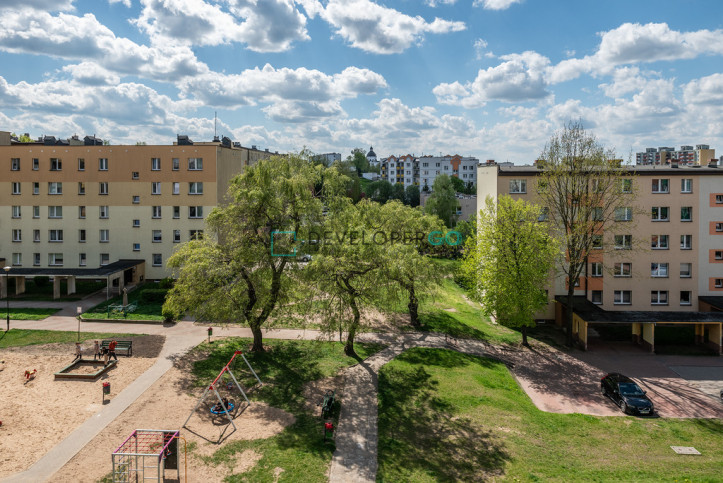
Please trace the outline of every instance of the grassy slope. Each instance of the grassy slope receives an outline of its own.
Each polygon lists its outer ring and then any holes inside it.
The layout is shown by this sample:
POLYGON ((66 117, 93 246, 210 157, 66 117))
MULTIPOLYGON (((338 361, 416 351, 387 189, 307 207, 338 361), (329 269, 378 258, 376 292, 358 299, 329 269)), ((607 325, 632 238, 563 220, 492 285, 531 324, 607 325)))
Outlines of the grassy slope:
MULTIPOLYGON (((10 331, 0 334, 0 348, 15 347, 42 344, 76 342, 78 339, 78 333, 73 331, 28 330, 22 329, 11 329, 10 331)), ((123 338, 128 334, 118 334, 86 332, 80 331, 80 341, 95 339, 107 339, 112 337, 123 338)), ((133 335, 138 337, 138 334, 133 335)))
POLYGON ((488 360, 439 349, 414 349, 404 353, 382 369, 379 380, 379 481, 435 481, 476 480, 498 476, 509 480, 598 481, 713 481, 721 481, 720 464, 723 459, 723 422, 716 420, 643 419, 631 417, 601 417, 553 414, 539 411, 515 382, 504 365, 488 360), (670 449, 670 445, 695 446, 703 456, 689 457, 678 456, 670 449))
MULTIPOLYGON (((316 410, 312 415, 304 405, 303 390, 304 383, 335 375, 341 368, 357 363, 356 359, 344 355, 342 344, 334 342, 306 341, 283 341, 266 339, 265 344, 273 349, 265 353, 246 353, 247 357, 264 384, 260 389, 251 391, 250 399, 263 401, 274 407, 281 408, 295 415, 297 421, 277 436, 262 440, 232 442, 207 459, 215 463, 221 463, 235 457, 248 448, 263 454, 263 458, 249 471, 240 475, 234 475, 227 481, 275 482, 273 471, 276 467, 284 468, 280 481, 327 482, 326 474, 335 448, 332 442, 324 443, 322 422, 316 410)), ((251 339, 227 339, 219 343, 214 343, 210 354, 194 364, 193 375, 199 388, 208 383, 228 361, 235 350, 248 350, 251 339)), ((361 358, 365 358, 381 349, 380 345, 356 343, 355 348, 361 358)), ((241 359, 234 369, 244 374, 242 383, 247 387, 258 386, 241 359)), ((208 350, 209 346, 204 344, 196 350, 208 350)))

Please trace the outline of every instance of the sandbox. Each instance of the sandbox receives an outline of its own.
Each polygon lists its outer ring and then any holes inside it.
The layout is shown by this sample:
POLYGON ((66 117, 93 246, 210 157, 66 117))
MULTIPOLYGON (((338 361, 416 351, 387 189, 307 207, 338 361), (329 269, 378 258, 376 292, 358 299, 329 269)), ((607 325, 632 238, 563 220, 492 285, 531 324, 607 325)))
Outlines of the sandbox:
POLYGON ((102 362, 104 361, 94 361, 81 359, 74 362, 54 374, 55 380, 62 379, 89 380, 93 381, 115 367, 118 364, 116 360, 110 361, 107 365, 102 362))

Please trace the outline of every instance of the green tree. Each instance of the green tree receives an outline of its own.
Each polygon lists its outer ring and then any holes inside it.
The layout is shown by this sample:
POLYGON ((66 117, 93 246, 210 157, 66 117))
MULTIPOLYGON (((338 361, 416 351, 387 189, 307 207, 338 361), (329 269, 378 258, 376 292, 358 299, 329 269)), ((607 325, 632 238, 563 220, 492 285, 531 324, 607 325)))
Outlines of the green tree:
POLYGON ((370 183, 367 189, 367 197, 372 200, 381 203, 385 203, 392 198, 393 190, 393 185, 385 180, 373 181, 375 182, 370 183))
POLYGON ((405 190, 405 196, 404 203, 409 206, 416 207, 420 205, 420 190, 418 186, 414 185, 409 185, 405 190))
POLYGON ((206 220, 208 237, 183 244, 168 260, 167 265, 174 270, 177 280, 164 305, 164 310, 177 314, 189 312, 201 319, 227 323, 246 323, 253 333, 253 351, 264 351, 261 328, 277 307, 290 299, 295 288, 288 270, 294 263, 292 257, 276 255, 292 253, 299 243, 293 236, 277 233, 285 231, 298 233, 321 222, 323 205, 332 205, 344 193, 347 180, 337 169, 314 165, 297 156, 274 156, 267 160, 262 160, 231 181, 228 193, 228 203, 213 209, 206 220))
POLYGON ((480 222, 477 237, 468 237, 463 267, 467 279, 473 282, 473 296, 480 300, 486 315, 495 315, 499 323, 508 327, 521 329, 524 345, 528 345, 526 328, 535 326, 534 315, 549 303, 544 289, 551 276, 559 245, 549 234, 550 224, 539 221, 543 208, 521 200, 514 200, 508 196, 500 196, 496 203, 488 196, 485 209, 480 211, 480 222))
MULTIPOLYGON (((562 249, 557 267, 565 277, 567 285, 567 317, 566 326, 568 347, 573 345, 573 300, 575 285, 586 267, 588 257, 596 241, 613 222, 619 208, 634 211, 635 195, 631 172, 615 159, 614 151, 605 149, 592 134, 586 132, 580 122, 570 122, 560 131, 554 134, 543 151, 537 190, 540 202, 547 210, 546 215, 550 220, 554 236, 562 242, 562 249)), ((626 225, 628 232, 631 225, 626 225)))
POLYGON ((435 181, 432 188, 432 193, 425 203, 425 211, 431 214, 435 214, 441 218, 447 227, 451 228, 455 222, 457 209, 460 205, 456 197, 456 193, 452 181, 448 175, 441 175, 436 177, 435 181))
POLYGON ((13 137, 17 138, 18 142, 23 143, 29 143, 33 142, 33 140, 30 136, 26 134, 20 135, 19 136, 14 133, 11 133, 11 137, 13 137))
POLYGON ((359 148, 352 149, 351 155, 347 157, 347 161, 354 167, 358 176, 365 172, 368 172, 370 167, 364 151, 359 148))
POLYGON ((393 186, 392 194, 391 195, 390 200, 397 200, 403 202, 405 198, 405 189, 403 184, 401 183, 395 183, 393 186))
POLYGON ((450 179, 454 188, 457 193, 465 193, 466 191, 466 183, 460 179, 456 176, 451 176, 450 179))

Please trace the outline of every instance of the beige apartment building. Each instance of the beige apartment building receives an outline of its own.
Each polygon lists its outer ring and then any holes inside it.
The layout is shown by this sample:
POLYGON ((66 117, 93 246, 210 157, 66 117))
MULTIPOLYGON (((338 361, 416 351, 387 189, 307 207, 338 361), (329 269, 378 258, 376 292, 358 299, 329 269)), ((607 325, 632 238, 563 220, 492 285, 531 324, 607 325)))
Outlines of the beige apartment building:
MULTIPOLYGON (((146 279, 161 279, 171 274, 164 263, 179 244, 203 234, 205 218, 214 207, 223 201, 231 178, 259 160, 272 155, 267 151, 246 148, 225 138, 221 141, 195 143, 182 135, 174 145, 105 145, 94 137, 57 142, 52 138, 30 143, 19 143, 11 140, 10 133, 0 131, 0 179, 4 187, 0 192, 0 255, 11 268, 7 275, 16 279, 16 290, 23 290, 25 276, 46 275, 66 279, 104 277, 111 279, 119 291, 124 283, 146 279)), ((6 291, 4 276, 1 290, 6 291)))
MULTIPOLYGON (((588 328, 598 323, 630 324, 632 339, 649 349, 654 350, 654 330, 657 324, 695 324, 696 341, 707 345, 721 353, 723 312, 723 168, 712 162, 707 166, 659 165, 638 165, 629 167, 635 199, 622 209, 602 237, 599 251, 593 250, 586 266, 586 271, 576 284, 575 325, 574 331, 581 345, 587 347, 588 328)), ((481 209, 487 196, 497 197, 503 194, 535 202, 537 180, 541 170, 536 166, 502 166, 491 164, 478 166, 478 186, 477 209, 481 209)), ((550 284, 548 309, 540 315, 540 319, 555 319, 560 325, 564 319, 564 308, 561 297, 567 294, 565 280, 559 276, 550 284)))

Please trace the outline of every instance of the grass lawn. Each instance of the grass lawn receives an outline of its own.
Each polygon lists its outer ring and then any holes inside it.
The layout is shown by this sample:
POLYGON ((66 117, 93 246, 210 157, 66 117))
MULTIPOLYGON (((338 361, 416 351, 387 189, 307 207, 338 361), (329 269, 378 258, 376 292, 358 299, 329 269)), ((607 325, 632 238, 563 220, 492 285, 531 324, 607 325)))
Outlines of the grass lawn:
MULTIPOLYGON (((17 347, 40 344, 61 343, 76 342, 78 339, 78 333, 74 331, 27 330, 23 329, 11 329, 10 331, 0 333, 0 348, 17 347)), ((80 331, 80 341, 95 339, 123 338, 129 335, 127 334, 95 333, 80 331)), ((133 335, 138 337, 138 334, 133 335)))
POLYGON ((61 310, 60 308, 10 308, 10 320, 42 320, 61 310))
MULTIPOLYGON (((136 303, 137 307, 135 311, 127 314, 126 320, 156 320, 160 321, 164 320, 162 313, 162 303, 141 303, 139 298, 144 286, 141 286, 128 294, 128 304, 136 303)), ((108 319, 107 306, 122 304, 122 295, 119 295, 94 307, 82 315, 82 319, 108 319)), ((117 313, 110 313, 110 319, 115 319, 124 320, 123 314, 117 313)), ((152 285, 145 285, 146 288, 157 288, 152 285)))
MULTIPOLYGON (((273 471, 277 466, 283 468, 282 481, 328 482, 327 472, 335 446, 332 442, 323 443, 323 429, 318 410, 312 413, 304 406, 303 387, 305 383, 336 375, 339 369, 355 364, 358 360, 344 355, 343 344, 336 342, 306 341, 285 341, 266 339, 264 343, 272 349, 265 353, 244 353, 264 384, 260 389, 251 391, 250 398, 290 412, 296 417, 296 422, 278 435, 267 439, 250 441, 238 441, 227 444, 206 460, 218 464, 232 459, 245 450, 250 448, 264 456, 250 471, 230 477, 225 481, 275 482, 273 471)), ((234 350, 247 350, 252 339, 232 338, 211 344, 212 352, 206 357, 194 363, 193 374, 196 384, 200 388, 212 381, 231 357, 234 350)), ((354 348, 362 359, 382 349, 381 345, 356 343, 354 348)), ((235 374, 244 373, 242 384, 246 386, 259 386, 240 359, 235 374)), ((209 344, 203 344, 194 350, 207 351, 209 344)))
POLYGON ((61 293, 60 299, 53 299, 53 283, 49 282, 45 285, 39 286, 31 279, 26 279, 25 293, 18 295, 13 295, 15 290, 14 279, 10 279, 9 286, 10 300, 47 301, 76 301, 101 289, 105 288, 106 284, 104 281, 97 282, 93 280, 76 280, 76 294, 67 295, 67 281, 62 279, 60 283, 61 293))
POLYGON ((538 410, 519 387, 503 364, 442 349, 411 349, 382 368, 379 378, 379 464, 378 481, 475 481, 495 478, 517 481, 720 481, 723 456, 723 422, 719 420, 693 420, 551 414, 538 410), (670 445, 694 447, 703 454, 695 457, 677 455, 670 449, 670 445))

